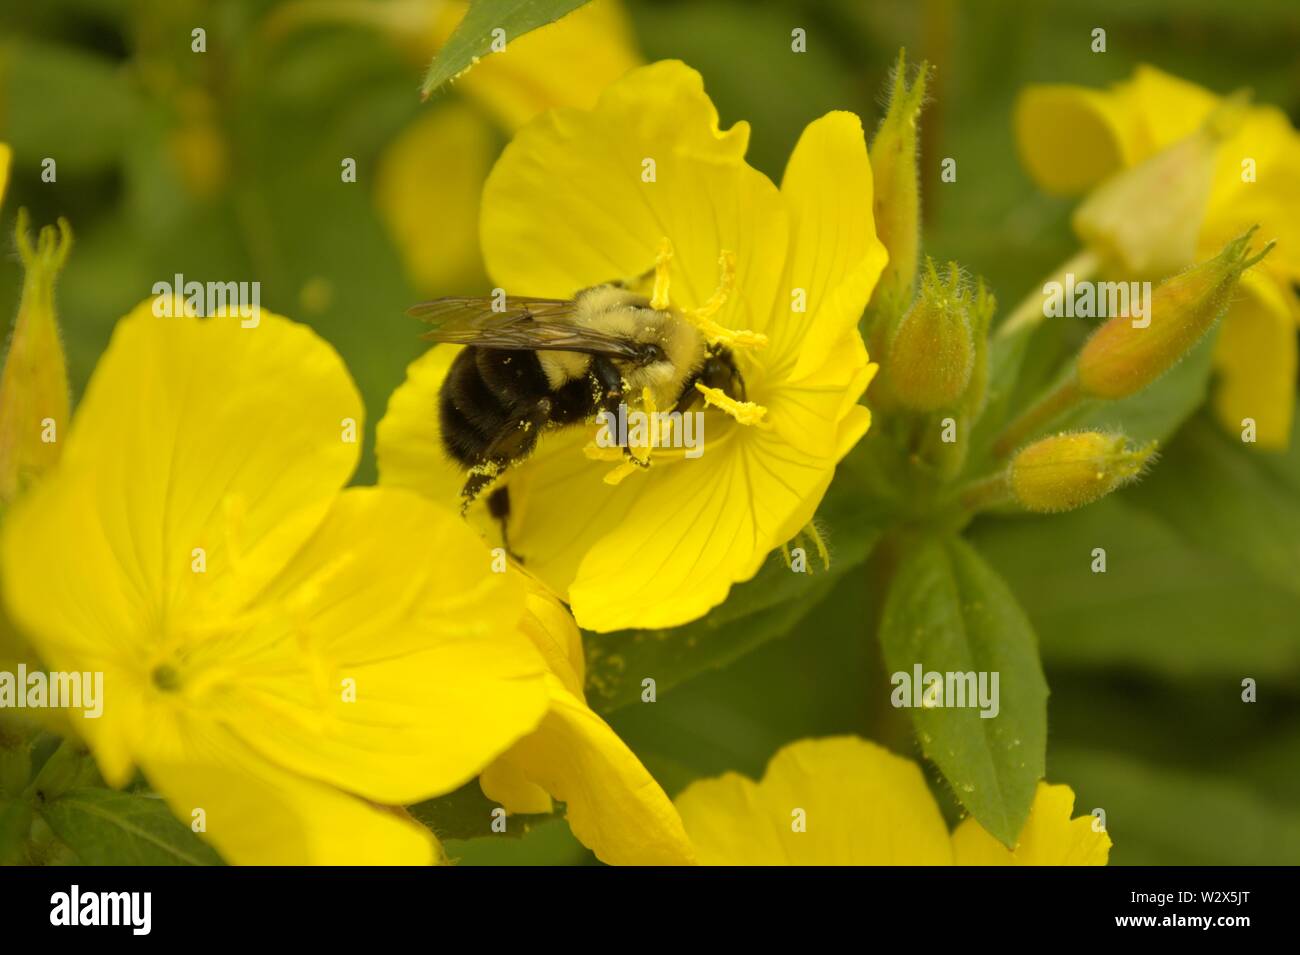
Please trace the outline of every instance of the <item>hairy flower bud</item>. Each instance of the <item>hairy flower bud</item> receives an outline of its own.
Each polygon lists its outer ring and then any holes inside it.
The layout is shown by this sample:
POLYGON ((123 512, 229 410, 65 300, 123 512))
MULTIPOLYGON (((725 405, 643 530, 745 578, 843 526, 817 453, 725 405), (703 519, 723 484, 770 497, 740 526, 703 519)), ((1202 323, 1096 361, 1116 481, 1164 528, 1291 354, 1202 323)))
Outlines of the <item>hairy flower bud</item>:
POLYGON ((1267 255, 1274 245, 1270 242, 1257 255, 1249 256, 1252 229, 1228 243, 1219 255, 1162 282, 1151 296, 1148 325, 1138 327, 1127 317, 1115 317, 1096 330, 1079 354, 1077 380, 1084 395, 1106 399, 1119 399, 1133 394, 1148 386, 1184 357, 1209 330, 1227 306, 1242 273, 1267 255))
POLYGON ((927 261, 920 294, 898 324, 888 348, 888 370, 890 387, 901 404, 916 411, 932 411, 951 406, 961 399, 971 382, 975 361, 974 327, 984 302, 968 286, 955 263, 950 264, 945 277, 940 277, 932 262, 927 261))
POLYGON ((34 249, 28 236, 26 210, 19 210, 16 234, 17 246, 26 271, 21 300, 9 348, 0 377, 0 504, 10 503, 27 483, 53 466, 60 454, 62 433, 69 423, 70 403, 67 369, 54 308, 54 283, 70 252, 71 232, 66 220, 59 219, 58 230, 47 226, 41 230, 34 249))
POLYGON ((1123 435, 1094 432, 1063 433, 1036 441, 1018 452, 1012 460, 1009 470, 1009 483, 1016 502, 1029 510, 1039 512, 1066 511, 1091 503, 1134 479, 1139 475, 1154 453, 1154 443, 1142 448, 1133 448, 1123 435))
POLYGON ((904 52, 900 52, 893 74, 888 110, 873 139, 869 149, 874 189, 874 217, 877 233, 890 256, 877 288, 877 297, 890 296, 902 309, 910 297, 917 269, 920 214, 919 206, 917 121, 924 101, 929 67, 923 62, 909 87, 904 52))
POLYGON ((2 203, 6 191, 12 154, 11 148, 6 143, 0 143, 0 203, 2 203))

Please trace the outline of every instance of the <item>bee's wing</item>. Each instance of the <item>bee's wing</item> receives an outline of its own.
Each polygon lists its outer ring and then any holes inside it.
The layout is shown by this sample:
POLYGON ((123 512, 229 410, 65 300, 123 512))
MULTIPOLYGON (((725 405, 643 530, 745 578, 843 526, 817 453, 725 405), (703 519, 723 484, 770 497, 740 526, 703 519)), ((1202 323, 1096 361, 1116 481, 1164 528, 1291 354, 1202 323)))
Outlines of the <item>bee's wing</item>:
POLYGON ((513 350, 556 350, 631 359, 641 358, 645 347, 634 341, 565 322, 574 313, 574 302, 569 300, 508 297, 504 309, 495 308, 492 298, 444 298, 413 306, 407 313, 433 325, 433 329, 420 337, 432 341, 513 350))

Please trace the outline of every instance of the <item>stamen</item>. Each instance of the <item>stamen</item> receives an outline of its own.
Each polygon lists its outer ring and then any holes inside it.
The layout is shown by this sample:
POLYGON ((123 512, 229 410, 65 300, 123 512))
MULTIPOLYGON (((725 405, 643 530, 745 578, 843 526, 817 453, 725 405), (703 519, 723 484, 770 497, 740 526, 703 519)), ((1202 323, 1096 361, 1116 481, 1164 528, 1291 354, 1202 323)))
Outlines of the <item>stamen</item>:
POLYGON ((626 460, 624 462, 606 474, 603 479, 604 483, 611 486, 616 486, 622 482, 627 476, 643 469, 643 467, 626 460))
POLYGON ((726 304, 734 288, 735 276, 735 253, 724 249, 719 258, 720 275, 719 284, 709 301, 698 308, 681 310, 683 317, 696 327, 710 344, 742 348, 765 348, 769 340, 766 335, 747 330, 733 330, 718 323, 712 319, 726 304))
POLYGON ((631 457, 645 468, 649 466, 652 452, 658 443, 658 422, 656 417, 657 407, 652 390, 647 386, 642 389, 642 409, 645 414, 648 425, 648 439, 644 447, 638 448, 629 446, 628 450, 631 457))
POLYGON ((673 256, 673 248, 669 239, 665 237, 661 241, 654 268, 654 288, 650 303, 651 308, 660 311, 669 309, 670 267, 670 263, 673 256))
POLYGON ((765 407, 749 401, 739 401, 729 396, 720 389, 707 386, 697 381, 695 388, 705 397, 706 406, 715 406, 735 419, 738 423, 769 430, 771 424, 763 420, 767 411, 765 407))

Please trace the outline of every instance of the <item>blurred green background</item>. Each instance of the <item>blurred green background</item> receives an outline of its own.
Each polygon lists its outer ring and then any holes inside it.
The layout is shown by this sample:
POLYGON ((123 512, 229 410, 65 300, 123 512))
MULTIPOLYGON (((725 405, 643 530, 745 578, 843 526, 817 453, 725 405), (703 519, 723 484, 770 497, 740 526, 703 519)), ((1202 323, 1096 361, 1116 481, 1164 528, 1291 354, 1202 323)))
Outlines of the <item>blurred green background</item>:
MULTIPOLYGON (((277 4, 263 0, 46 0, 38 4, 5 4, 0 15, 0 139, 14 147, 15 162, 0 222, 8 252, 16 209, 26 205, 38 225, 66 215, 78 240, 57 295, 75 390, 79 395, 118 318, 176 272, 197 279, 258 279, 264 307, 312 325, 338 348, 359 384, 367 406, 368 450, 387 398, 421 348, 405 307, 432 294, 482 292, 481 267, 417 288, 376 208, 374 172, 388 146, 422 113, 455 108, 456 87, 419 101, 420 65, 382 30, 340 24, 313 26, 270 41, 261 26, 277 4), (357 159, 357 183, 340 183, 340 157, 357 159), (207 54, 190 53, 190 30, 207 29, 207 54), (41 182, 41 159, 57 158, 57 183, 41 182)), ((1037 528, 1035 520, 983 521, 971 538, 1020 596, 1038 632, 1050 687, 1048 778, 1074 786, 1078 812, 1105 807, 1114 846, 1111 863, 1298 863, 1300 847, 1300 434, 1287 456, 1250 456, 1199 415, 1184 425, 1148 481, 1101 504, 1037 528), (1098 590, 1079 589, 1077 561, 1099 537, 1110 542, 1113 571, 1098 590), (1259 680, 1259 703, 1242 704, 1240 680, 1259 680)), ((881 91, 900 46, 938 68, 922 129, 926 251, 986 277, 1006 307, 1015 304, 1073 251, 1068 202, 1039 195, 1018 164, 1010 116, 1017 89, 1030 82, 1110 83, 1145 61, 1222 93, 1245 86, 1300 121, 1300 6, 1292 0, 1096 0, 1089 2, 626 0, 638 48, 646 59, 678 57, 700 70, 726 124, 746 118, 753 126, 750 162, 777 180, 803 125, 829 109, 852 109, 873 129, 881 114, 881 91), (939 185, 937 164, 944 155, 958 158, 958 182, 939 185), (790 29, 807 30, 808 54, 790 55, 790 29), (1090 52, 1090 30, 1107 28, 1107 53, 1090 52)), ((618 709, 608 718, 672 795, 694 778, 734 769, 756 777, 780 745, 805 736, 857 732, 909 755, 916 752, 905 715, 891 709, 873 628, 879 605, 863 571, 848 574, 786 635, 662 695, 658 703, 618 709)), ((524 837, 451 843, 451 855, 468 863, 590 861, 562 823, 550 822, 524 837)), ((0 313, 14 314, 22 279, 15 255, 0 260, 0 313)), ((356 480, 375 479, 369 450, 356 480)), ((509 135, 497 128, 486 141, 495 152, 509 135)))

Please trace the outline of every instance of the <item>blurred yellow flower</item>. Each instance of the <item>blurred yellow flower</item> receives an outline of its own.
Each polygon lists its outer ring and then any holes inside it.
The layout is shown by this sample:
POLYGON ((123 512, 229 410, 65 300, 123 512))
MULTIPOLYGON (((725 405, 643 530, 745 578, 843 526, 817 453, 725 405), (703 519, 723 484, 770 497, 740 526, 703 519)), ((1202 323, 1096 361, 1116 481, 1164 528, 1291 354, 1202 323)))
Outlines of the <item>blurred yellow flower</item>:
POLYGON ((524 579, 528 593, 523 628, 548 663, 549 711, 536 731, 518 742, 481 775, 483 793, 513 813, 548 813, 553 810, 551 796, 565 804, 567 820, 576 837, 608 865, 693 864, 695 855, 672 801, 610 727, 587 706, 583 690, 584 658, 580 633, 571 616, 540 583, 525 573, 513 571, 524 579))
MULTIPOLYGON (((1260 105, 1244 109, 1235 129, 1218 142, 1202 221, 1192 251, 1196 259, 1211 258, 1229 241, 1258 223, 1263 241, 1277 240, 1277 250, 1257 269, 1242 278, 1242 296, 1229 307, 1214 357, 1219 376, 1213 407, 1223 426, 1236 434, 1245 418, 1254 418, 1261 447, 1285 448, 1291 430, 1297 365, 1296 321, 1300 321, 1300 302, 1293 284, 1300 280, 1300 183, 1293 171, 1300 167, 1300 136, 1280 109, 1260 105)), ((1089 190, 1119 170, 1138 165, 1197 132, 1225 100, 1200 87, 1144 65, 1130 79, 1105 91, 1067 85, 1032 86, 1022 93, 1016 109, 1016 129, 1022 160, 1031 175, 1044 190, 1063 196, 1089 190)), ((1141 214, 1137 203, 1131 214, 1141 214)))
POLYGON ((103 672, 104 699, 99 719, 72 710, 70 721, 84 737, 110 785, 124 786, 138 767, 184 823, 204 821, 206 837, 232 863, 430 863, 440 856, 434 836, 394 807, 442 794, 468 781, 542 720, 548 700, 544 662, 521 627, 527 590, 516 576, 490 573, 491 554, 454 514, 400 489, 342 488, 357 463, 363 411, 357 390, 336 352, 306 327, 264 312, 255 330, 232 318, 156 318, 147 302, 120 322, 78 408, 60 465, 8 513, 0 543, 3 591, 13 618, 51 670, 103 672))
MULTIPOLYGON (((617 0, 595 0, 554 23, 507 41, 505 50, 486 56, 448 88, 464 95, 462 101, 439 94, 388 146, 378 161, 375 188, 377 206, 414 286, 428 295, 448 291, 454 283, 482 276, 477 230, 482 187, 498 147, 499 129, 511 132, 542 111, 555 107, 591 108, 602 89, 640 63, 628 18, 617 0)), ((398 39, 422 68, 442 46, 468 10, 468 3, 415 0, 405 19, 392 20, 387 31, 398 39)))
POLYGON ((971 817, 950 833, 917 765, 857 736, 799 740, 777 751, 759 783, 734 773, 695 782, 678 796, 676 803, 703 865, 1106 865, 1111 842, 1104 831, 1095 833, 1091 816, 1070 820, 1075 796, 1068 786, 1040 783, 1031 810, 1014 851, 1004 847, 971 817))
MULTIPOLYGON (((809 125, 796 145, 780 189, 743 161, 750 127, 742 122, 723 132, 698 72, 672 60, 638 69, 607 89, 594 111, 552 111, 525 128, 501 156, 485 188, 481 236, 489 273, 510 294, 563 298, 591 285, 647 272, 670 244, 670 305, 695 310, 716 298, 720 258, 735 264, 730 293, 714 316, 723 331, 749 329, 766 337, 766 348, 733 346, 749 405, 712 393, 705 413, 703 454, 697 460, 656 449, 651 466, 611 484, 609 463, 593 462, 584 451, 597 429, 577 427, 546 433, 532 458, 503 475, 511 494, 510 545, 550 587, 567 598, 580 625, 593 630, 680 626, 724 601, 733 583, 750 579, 772 552, 809 524, 840 460, 869 427, 870 413, 857 403, 874 373, 856 326, 887 257, 873 226, 871 169, 858 117, 834 112, 809 125)), ((462 480, 443 453, 435 408, 454 349, 438 346, 411 366, 376 433, 381 482, 419 489, 441 501, 456 502, 462 480)))

